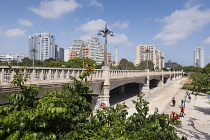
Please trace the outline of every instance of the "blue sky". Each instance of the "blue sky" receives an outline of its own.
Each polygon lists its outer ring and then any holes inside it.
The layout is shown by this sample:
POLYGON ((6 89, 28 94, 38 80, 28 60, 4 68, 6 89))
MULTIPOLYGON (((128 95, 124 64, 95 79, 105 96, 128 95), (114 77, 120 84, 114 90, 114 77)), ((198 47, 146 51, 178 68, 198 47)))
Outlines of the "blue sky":
POLYGON ((99 38, 102 45, 104 44, 104 38, 97 35, 99 30, 105 29, 105 24, 108 23, 108 28, 113 31, 115 36, 108 38, 108 52, 112 53, 114 62, 115 58, 115 47, 118 46, 119 60, 125 58, 133 62, 136 58, 136 46, 141 44, 146 45, 154 45, 165 53, 165 63, 169 60, 176 62, 184 66, 193 65, 194 50, 196 46, 203 46, 205 51, 205 64, 210 63, 210 34, 210 0, 1 0, 0 5, 0 54, 21 54, 28 55, 29 50, 28 43, 28 36, 46 31, 47 31, 53 34, 56 39, 56 43, 65 49, 72 46, 74 40, 82 39, 86 42, 88 37, 95 37, 99 38))

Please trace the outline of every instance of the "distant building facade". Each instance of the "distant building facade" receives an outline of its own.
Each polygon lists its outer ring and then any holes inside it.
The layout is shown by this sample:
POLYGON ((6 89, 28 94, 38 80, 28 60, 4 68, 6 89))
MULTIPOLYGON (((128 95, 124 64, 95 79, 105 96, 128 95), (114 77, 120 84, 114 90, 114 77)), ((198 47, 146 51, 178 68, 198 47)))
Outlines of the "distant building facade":
POLYGON ((163 52, 155 47, 156 46, 150 45, 140 45, 136 46, 136 58, 135 62, 137 66, 141 61, 146 61, 147 59, 152 61, 154 64, 154 69, 159 69, 160 71, 163 67, 164 69, 164 52, 163 52))
POLYGON ((13 55, 9 54, 0 54, 0 61, 5 61, 9 62, 13 60, 15 60, 19 62, 23 61, 21 60, 27 57, 29 56, 17 54, 11 54, 13 55))
POLYGON ((62 57, 64 57, 64 54, 64 52, 60 51, 58 53, 58 48, 62 50, 61 47, 56 48, 55 40, 55 36, 52 34, 46 31, 45 32, 37 34, 35 34, 31 36, 29 36, 29 58, 32 59, 39 60, 43 61, 47 59, 52 58, 57 60, 59 55, 59 60, 62 57), (58 54, 61 52, 62 54, 58 54))
POLYGON ((204 68, 204 48, 200 46, 199 46, 195 48, 194 55, 194 65, 195 67, 199 67, 204 68))
MULTIPOLYGON (((68 61, 69 59, 76 58, 85 58, 83 59, 89 58, 93 60, 95 60, 96 64, 101 64, 104 59, 104 50, 101 45, 98 38, 92 37, 90 38, 89 38, 86 44, 85 44, 83 40, 74 40, 72 47, 70 47, 66 50, 65 51, 65 61, 68 61)), ((111 54, 109 53, 107 53, 108 58, 107 61, 108 63, 106 64, 110 64, 111 60, 111 54)))
POLYGON ((89 49, 88 58, 89 58, 96 61, 96 64, 101 64, 102 62, 103 60, 104 62, 104 51, 100 43, 98 38, 92 37, 90 39, 89 37, 87 44, 87 48, 89 49))
POLYGON ((170 59, 169 61, 165 63, 165 68, 170 69, 179 64, 175 62, 172 62, 170 59))
POLYGON ((64 61, 64 49, 58 45, 56 44, 55 43, 56 52, 55 50, 56 55, 55 53, 55 59, 60 61, 64 61))

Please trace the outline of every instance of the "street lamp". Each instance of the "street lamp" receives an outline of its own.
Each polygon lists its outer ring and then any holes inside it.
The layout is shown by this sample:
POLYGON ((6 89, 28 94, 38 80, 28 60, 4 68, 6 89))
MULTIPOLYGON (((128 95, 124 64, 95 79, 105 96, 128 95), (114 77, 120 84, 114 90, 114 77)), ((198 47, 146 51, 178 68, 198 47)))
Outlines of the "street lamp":
POLYGON ((164 57, 162 56, 160 57, 161 61, 161 70, 163 70, 163 61, 164 57))
POLYGON ((101 37, 105 37, 104 50, 104 60, 105 58, 104 63, 106 67, 107 65, 107 35, 111 34, 110 35, 112 38, 114 36, 113 31, 111 31, 107 28, 107 24, 106 22, 106 26, 104 30, 99 30, 99 31, 98 35, 101 36, 103 32, 103 36, 101 37))
POLYGON ((147 63, 147 68, 148 70, 148 53, 152 52, 147 48, 144 53, 146 53, 147 55, 146 59, 147 63))

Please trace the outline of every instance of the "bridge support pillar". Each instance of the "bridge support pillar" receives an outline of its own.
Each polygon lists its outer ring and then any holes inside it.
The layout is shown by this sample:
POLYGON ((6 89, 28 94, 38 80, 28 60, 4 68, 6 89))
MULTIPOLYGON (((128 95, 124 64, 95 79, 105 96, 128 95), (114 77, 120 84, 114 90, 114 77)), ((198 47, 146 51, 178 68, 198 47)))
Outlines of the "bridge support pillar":
POLYGON ((110 83, 109 70, 110 70, 109 66, 103 66, 102 68, 103 72, 103 76, 105 79, 103 86, 102 92, 101 93, 99 97, 99 98, 103 104, 104 102, 105 104, 105 106, 108 107, 110 106, 109 100, 110 96, 110 83))
POLYGON ((163 85, 163 80, 160 80, 158 84, 158 87, 163 87, 164 83, 163 85))
POLYGON ((4 70, 3 68, 0 72, 0 83, 4 82, 4 70))
POLYGON ((98 101, 98 95, 96 94, 91 94, 91 103, 93 106, 92 105, 92 110, 95 110, 99 108, 100 104, 98 101))
POLYGON ((146 82, 143 87, 142 89, 142 93, 145 94, 150 94, 149 81, 150 81, 149 78, 150 80, 149 75, 149 69, 147 69, 147 75, 146 82))
POLYGON ((142 89, 142 93, 145 94, 150 94, 150 91, 149 84, 145 84, 142 89))
POLYGON ((162 69, 162 74, 161 79, 158 84, 158 87, 163 87, 164 85, 164 78, 163 71, 162 69))

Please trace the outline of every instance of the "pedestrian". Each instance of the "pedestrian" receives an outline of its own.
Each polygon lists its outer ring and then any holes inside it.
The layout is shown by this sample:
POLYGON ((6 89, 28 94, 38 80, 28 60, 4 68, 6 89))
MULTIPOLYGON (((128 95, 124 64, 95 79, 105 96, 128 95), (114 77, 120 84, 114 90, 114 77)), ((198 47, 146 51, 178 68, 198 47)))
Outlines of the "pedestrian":
POLYGON ((199 93, 195 93, 195 99, 197 99, 197 94, 199 93))
POLYGON ((180 116, 180 117, 184 117, 184 107, 181 107, 180 116))
POLYGON ((191 101, 191 95, 189 93, 188 100, 189 104, 191 101))
POLYGON ((181 106, 182 106, 184 102, 182 98, 181 101, 181 106))
POLYGON ((176 101, 174 97, 172 99, 173 108, 175 105, 176 101))

